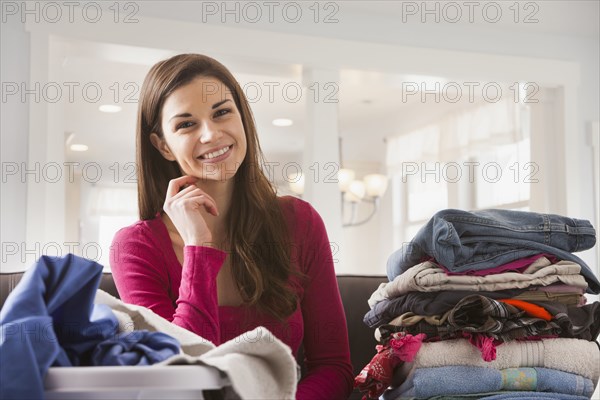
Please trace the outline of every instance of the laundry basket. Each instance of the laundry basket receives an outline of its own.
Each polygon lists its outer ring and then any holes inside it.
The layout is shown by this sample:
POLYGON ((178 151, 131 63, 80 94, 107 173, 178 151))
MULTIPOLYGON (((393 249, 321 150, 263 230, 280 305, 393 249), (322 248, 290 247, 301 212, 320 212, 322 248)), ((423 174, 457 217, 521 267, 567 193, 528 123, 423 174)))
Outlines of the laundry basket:
POLYGON ((206 391, 218 390, 230 385, 230 380, 214 367, 194 365, 184 365, 158 366, 149 366, 85 367, 54 367, 50 368, 45 379, 45 394, 46 400, 117 400, 136 399, 151 400, 166 399, 181 400, 185 399, 204 400, 206 391))

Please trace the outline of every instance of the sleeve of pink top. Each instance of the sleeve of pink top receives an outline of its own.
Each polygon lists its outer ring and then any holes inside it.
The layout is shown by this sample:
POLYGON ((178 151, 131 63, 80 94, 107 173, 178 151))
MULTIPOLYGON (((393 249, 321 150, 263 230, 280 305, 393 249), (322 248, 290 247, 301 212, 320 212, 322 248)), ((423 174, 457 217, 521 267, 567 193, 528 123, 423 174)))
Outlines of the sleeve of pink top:
POLYGON ((157 314, 179 326, 197 334, 217 345, 220 345, 220 334, 216 280, 217 275, 227 255, 225 252, 214 248, 201 246, 184 246, 184 262, 177 300, 174 304, 169 295, 171 288, 166 259, 160 248, 140 226, 134 226, 120 230, 113 239, 111 259, 111 269, 120 297, 124 302, 147 307, 157 314))
POLYGON ((300 203, 297 215, 299 226, 298 238, 304 238, 300 257, 302 271, 308 275, 301 307, 304 321, 304 338, 303 342, 306 361, 307 373, 299 383, 297 393, 297 400, 334 399, 347 399, 352 392, 353 384, 353 372, 350 356, 346 319, 336 279, 330 244, 323 221, 314 208, 307 203, 300 203))

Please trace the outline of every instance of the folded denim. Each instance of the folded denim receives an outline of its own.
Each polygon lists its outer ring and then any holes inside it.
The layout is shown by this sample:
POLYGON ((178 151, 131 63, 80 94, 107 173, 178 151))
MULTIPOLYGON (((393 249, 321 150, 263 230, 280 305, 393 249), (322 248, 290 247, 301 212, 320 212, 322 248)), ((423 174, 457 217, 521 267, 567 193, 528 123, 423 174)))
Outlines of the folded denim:
POLYGON ((387 263, 387 274, 390 281, 410 268, 426 260, 433 258, 451 272, 479 271, 494 268, 522 258, 544 253, 555 255, 559 259, 573 261, 581 266, 581 272, 589 284, 587 291, 594 294, 600 293, 600 282, 588 265, 578 257, 570 253, 590 249, 596 243, 595 230, 589 221, 565 217, 553 214, 541 214, 530 212, 492 209, 470 212, 460 210, 448 209, 436 213, 417 233, 411 242, 404 245, 390 256, 387 263))
POLYGON ((453 272, 445 269, 443 265, 438 264, 438 266, 444 270, 447 275, 460 275, 483 276, 491 275, 506 272, 521 272, 537 260, 544 257, 551 261, 554 265, 558 260, 551 254, 540 253, 532 256, 523 258, 509 262, 509 263, 498 266, 498 267, 481 270, 469 271, 460 273, 458 272, 453 272))

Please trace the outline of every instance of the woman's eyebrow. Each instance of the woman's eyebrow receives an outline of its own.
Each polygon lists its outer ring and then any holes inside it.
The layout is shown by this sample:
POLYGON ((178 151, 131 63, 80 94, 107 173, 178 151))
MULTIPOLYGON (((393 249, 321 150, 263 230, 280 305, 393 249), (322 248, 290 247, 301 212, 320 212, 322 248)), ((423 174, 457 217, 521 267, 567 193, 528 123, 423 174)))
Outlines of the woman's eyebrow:
MULTIPOLYGON (((173 116, 169 119, 169 123, 172 119, 179 118, 185 118, 192 117, 192 114, 188 113, 181 113, 173 116)), ((226 102, 231 101, 230 99, 226 99, 214 104, 213 104, 211 108, 214 109, 218 107, 226 102)))
POLYGON ((217 103, 213 104, 212 109, 214 109, 218 107, 228 101, 232 101, 230 99, 227 99, 223 100, 217 103))
POLYGON ((180 113, 182 114, 177 114, 173 116, 169 119, 169 123, 172 119, 183 117, 184 118, 190 117, 193 115, 189 113, 180 113))

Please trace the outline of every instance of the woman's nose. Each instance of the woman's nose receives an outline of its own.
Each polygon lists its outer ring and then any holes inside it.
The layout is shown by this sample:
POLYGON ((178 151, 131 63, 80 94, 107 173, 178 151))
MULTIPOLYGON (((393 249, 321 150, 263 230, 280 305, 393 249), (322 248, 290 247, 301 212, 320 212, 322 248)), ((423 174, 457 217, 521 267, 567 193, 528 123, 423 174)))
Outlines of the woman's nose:
POLYGON ((216 142, 222 135, 222 134, 216 125, 211 122, 206 122, 208 123, 203 124, 200 133, 200 139, 201 143, 205 143, 216 142))

